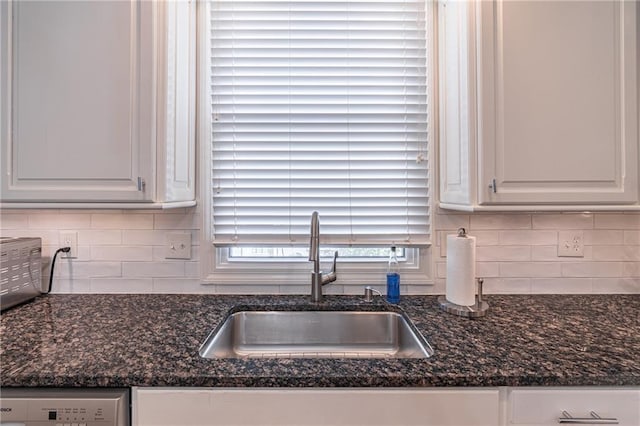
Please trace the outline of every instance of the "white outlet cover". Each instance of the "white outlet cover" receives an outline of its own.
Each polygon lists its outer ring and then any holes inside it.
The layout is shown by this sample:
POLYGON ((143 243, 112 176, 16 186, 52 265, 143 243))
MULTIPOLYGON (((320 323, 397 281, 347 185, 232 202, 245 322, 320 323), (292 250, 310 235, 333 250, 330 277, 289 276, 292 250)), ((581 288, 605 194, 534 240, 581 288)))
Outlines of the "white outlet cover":
POLYGON ((78 241, 78 232, 74 231, 60 231, 59 237, 60 243, 60 247, 70 247, 70 251, 67 253, 62 253, 58 254, 63 258, 71 259, 73 258, 77 258, 78 254, 77 239, 78 241))
POLYGON ((170 259, 191 259, 191 233, 168 233, 166 239, 166 253, 165 258, 170 259))
POLYGON ((583 231, 579 230, 572 230, 568 231, 559 231, 558 236, 558 257, 584 257, 584 238, 583 231))

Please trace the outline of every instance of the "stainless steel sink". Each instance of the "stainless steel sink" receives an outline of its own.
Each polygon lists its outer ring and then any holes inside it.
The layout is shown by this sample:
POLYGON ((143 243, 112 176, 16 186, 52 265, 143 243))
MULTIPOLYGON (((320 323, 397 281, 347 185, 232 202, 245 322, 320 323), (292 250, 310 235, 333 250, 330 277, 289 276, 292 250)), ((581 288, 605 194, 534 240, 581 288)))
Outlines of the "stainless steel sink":
POLYGON ((247 358, 251 357, 264 358, 426 358, 433 354, 433 349, 405 315, 395 312, 331 311, 241 311, 229 315, 221 325, 212 332, 201 346, 199 353, 203 358, 247 358))

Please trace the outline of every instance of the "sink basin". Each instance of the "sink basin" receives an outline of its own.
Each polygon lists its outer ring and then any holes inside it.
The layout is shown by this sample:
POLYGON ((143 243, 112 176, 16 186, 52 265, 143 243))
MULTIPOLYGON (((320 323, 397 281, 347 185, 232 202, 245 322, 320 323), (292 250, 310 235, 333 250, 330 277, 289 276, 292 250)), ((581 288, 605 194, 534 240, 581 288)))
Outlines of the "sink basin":
POLYGON ((199 353, 204 358, 401 358, 426 358, 433 354, 433 349, 405 315, 396 312, 332 311, 241 311, 229 315, 221 325, 212 332, 201 346, 199 353))

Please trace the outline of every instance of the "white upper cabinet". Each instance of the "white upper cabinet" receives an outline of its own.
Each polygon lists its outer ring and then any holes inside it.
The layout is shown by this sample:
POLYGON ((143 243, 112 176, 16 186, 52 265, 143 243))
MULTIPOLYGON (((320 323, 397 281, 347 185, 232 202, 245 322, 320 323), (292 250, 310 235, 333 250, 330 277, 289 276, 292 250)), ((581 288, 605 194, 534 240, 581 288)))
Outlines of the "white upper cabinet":
POLYGON ((470 2, 439 1, 440 146, 440 199, 442 207, 465 210, 572 209, 639 209, 638 102, 638 6, 636 2, 614 1, 492 1, 470 2))
POLYGON ((2 157, 1 199, 4 207, 46 206, 61 203, 68 207, 111 203, 122 209, 128 203, 135 207, 185 205, 194 204, 195 114, 195 2, 99 1, 65 2, 39 2, 7 1, 0 4, 1 65, 0 70, 2 157))

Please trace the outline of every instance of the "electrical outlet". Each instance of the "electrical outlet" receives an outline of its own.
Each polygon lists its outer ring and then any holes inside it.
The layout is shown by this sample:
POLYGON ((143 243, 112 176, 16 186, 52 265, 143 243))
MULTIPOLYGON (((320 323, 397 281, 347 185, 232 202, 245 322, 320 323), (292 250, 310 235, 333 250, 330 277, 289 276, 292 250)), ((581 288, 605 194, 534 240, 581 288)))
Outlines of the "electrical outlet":
POLYGON ((558 257, 584 257, 584 252, 583 231, 560 231, 558 238, 558 257))
POLYGON ((170 259, 191 259, 191 233, 168 233, 166 238, 167 244, 167 249, 166 253, 165 258, 170 259))
POLYGON ((60 231, 60 247, 70 247, 70 251, 66 253, 63 252, 58 255, 64 258, 77 258, 77 249, 78 251, 77 245, 78 233, 74 231, 60 231))

